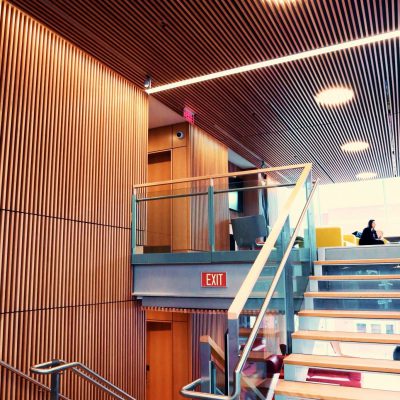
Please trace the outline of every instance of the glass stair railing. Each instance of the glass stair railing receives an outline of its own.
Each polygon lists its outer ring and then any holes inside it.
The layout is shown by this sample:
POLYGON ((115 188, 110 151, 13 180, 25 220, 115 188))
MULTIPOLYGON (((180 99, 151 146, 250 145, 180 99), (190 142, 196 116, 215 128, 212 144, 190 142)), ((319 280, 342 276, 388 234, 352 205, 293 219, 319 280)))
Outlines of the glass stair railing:
POLYGON ((295 329, 295 316, 302 304, 313 262, 316 256, 312 204, 313 197, 318 185, 318 180, 313 186, 311 178, 311 165, 305 165, 295 185, 290 192, 272 228, 253 265, 240 288, 228 311, 228 329, 225 340, 225 349, 211 349, 210 340, 202 344, 200 354, 201 378, 187 385, 181 390, 181 394, 187 398, 224 400, 245 399, 272 399, 275 385, 278 381, 284 356, 292 351, 292 342, 291 335, 295 329))

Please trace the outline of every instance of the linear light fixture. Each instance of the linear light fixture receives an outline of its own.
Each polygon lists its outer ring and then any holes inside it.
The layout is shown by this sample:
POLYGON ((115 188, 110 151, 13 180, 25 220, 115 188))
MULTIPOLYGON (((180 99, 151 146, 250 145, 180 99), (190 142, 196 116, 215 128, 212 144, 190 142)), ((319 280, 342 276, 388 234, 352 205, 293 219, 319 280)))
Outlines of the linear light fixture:
POLYGON ((377 173, 373 172, 363 172, 356 175, 356 177, 357 179, 364 180, 372 179, 377 177, 377 173))
POLYGON ((148 89, 146 93, 151 94, 189 85, 228 76, 259 69, 306 59, 339 51, 366 45, 397 38, 400 38, 400 29, 370 36, 333 45, 307 51, 273 59, 247 65, 209 74, 204 75, 175 82, 148 89))
POLYGON ((341 147, 342 151, 353 153, 355 152, 359 152, 365 150, 369 148, 369 144, 368 142, 360 141, 351 141, 353 142, 348 142, 342 145, 341 147))
POLYGON ((337 86, 335 87, 331 87, 323 90, 316 94, 315 99, 318 104, 325 107, 333 107, 341 105, 346 103, 350 101, 354 98, 354 92, 351 88, 343 86, 337 86))

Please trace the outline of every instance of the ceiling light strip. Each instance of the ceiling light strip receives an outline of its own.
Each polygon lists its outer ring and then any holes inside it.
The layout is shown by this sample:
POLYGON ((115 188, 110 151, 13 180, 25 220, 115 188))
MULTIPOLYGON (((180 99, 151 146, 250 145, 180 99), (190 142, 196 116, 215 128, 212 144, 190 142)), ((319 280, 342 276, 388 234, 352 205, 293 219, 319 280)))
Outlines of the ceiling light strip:
POLYGON ((310 58, 352 48, 389 40, 400 37, 400 29, 366 37, 338 44, 320 48, 290 55, 278 58, 256 63, 230 69, 193 78, 186 79, 181 81, 171 83, 146 90, 146 93, 151 94, 172 89, 219 78, 259 69, 310 58))

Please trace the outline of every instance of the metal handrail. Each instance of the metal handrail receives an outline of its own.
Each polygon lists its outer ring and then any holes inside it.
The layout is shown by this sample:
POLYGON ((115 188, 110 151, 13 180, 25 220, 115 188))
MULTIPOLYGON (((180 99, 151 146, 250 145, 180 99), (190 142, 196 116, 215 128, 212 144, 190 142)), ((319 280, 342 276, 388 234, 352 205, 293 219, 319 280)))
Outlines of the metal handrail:
MULTIPOLYGON (((277 188, 296 186, 294 183, 287 183, 289 184, 267 185, 262 185, 245 187, 237 188, 232 188, 220 190, 214 190, 214 194, 222 194, 232 192, 240 192, 254 190, 261 190, 277 188)), ((208 195, 208 191, 206 192, 199 192, 178 194, 164 195, 149 197, 137 198, 136 201, 137 203, 147 201, 170 199, 201 196, 204 195, 208 195)))
POLYGON ((284 206, 272 228, 265 242, 243 282, 230 306, 228 310, 228 319, 233 320, 238 319, 263 269, 273 249, 293 205, 300 191, 307 180, 311 172, 312 166, 311 164, 306 164, 294 188, 290 194, 284 206))
POLYGON ((294 169, 299 169, 305 167, 310 164, 298 164, 294 165, 291 165, 279 167, 273 167, 242 171, 225 173, 220 173, 202 176, 183 178, 172 180, 153 182, 142 184, 137 184, 133 186, 133 189, 145 188, 147 187, 160 186, 170 184, 184 183, 200 181, 208 180, 213 179, 219 179, 232 177, 249 175, 261 173, 267 173, 272 172, 279 173, 280 171, 284 171, 294 169))
POLYGON ((43 375, 56 374, 71 369, 72 371, 93 384, 110 395, 120 400, 134 400, 136 399, 107 380, 83 364, 79 362, 73 362, 67 363, 62 360, 56 360, 34 365, 30 370, 34 373, 43 375), (88 375, 91 375, 97 379, 94 379, 88 375), (80 369, 86 372, 85 373, 79 370, 80 369), (104 386, 110 387, 110 389, 104 386), (98 381, 103 382, 99 383, 98 381), (114 393, 117 392, 118 394, 114 393))
MULTIPOLYGON (((37 386, 43 390, 49 392, 51 391, 50 387, 49 387, 38 381, 34 379, 28 375, 14 367, 5 362, 1 360, 0 361, 0 366, 1 366, 13 373, 24 379, 30 383, 37 386)), ((66 396, 60 395, 60 399, 66 400, 70 400, 66 396)))
POLYGON ((258 331, 261 325, 262 320, 268 308, 270 302, 278 284, 280 278, 285 267, 291 251, 304 218, 312 200, 319 183, 318 179, 314 184, 309 196, 299 218, 293 233, 277 270, 265 298, 253 327, 234 372, 234 393, 231 395, 219 395, 199 392, 195 392, 194 389, 201 383, 201 379, 198 379, 187 385, 182 388, 181 393, 184 396, 190 398, 206 400, 236 400, 240 394, 241 390, 241 383, 240 385, 242 371, 249 355, 258 331))

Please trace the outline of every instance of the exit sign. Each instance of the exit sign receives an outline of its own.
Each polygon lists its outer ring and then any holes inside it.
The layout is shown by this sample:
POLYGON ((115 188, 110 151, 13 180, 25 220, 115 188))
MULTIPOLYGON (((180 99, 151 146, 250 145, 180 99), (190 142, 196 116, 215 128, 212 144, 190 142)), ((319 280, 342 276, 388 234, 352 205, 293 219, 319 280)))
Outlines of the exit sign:
POLYGON ((225 288, 228 286, 226 285, 227 279, 226 272, 202 272, 201 275, 201 287, 210 287, 221 288, 225 288))
POLYGON ((188 121, 190 124, 194 124, 194 120, 195 114, 190 108, 186 107, 185 107, 183 111, 183 116, 187 122, 188 121))

